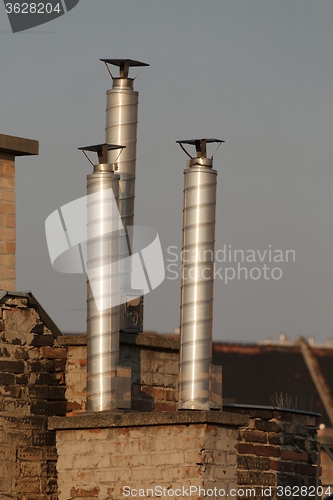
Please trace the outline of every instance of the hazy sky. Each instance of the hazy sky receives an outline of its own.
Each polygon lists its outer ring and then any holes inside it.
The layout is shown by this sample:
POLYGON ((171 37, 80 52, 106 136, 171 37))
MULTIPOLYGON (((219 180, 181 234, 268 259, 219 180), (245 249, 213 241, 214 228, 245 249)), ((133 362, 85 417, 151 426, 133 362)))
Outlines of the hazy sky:
MULTIPOLYGON (((134 83, 140 94, 136 204, 136 224, 154 227, 159 232, 168 266, 175 257, 167 250, 170 246, 181 247, 183 173, 187 158, 174 141, 187 138, 216 137, 226 140, 214 157, 214 166, 218 171, 217 228, 216 250, 235 249, 267 252, 263 261, 244 263, 247 269, 267 267, 281 269, 281 279, 244 279, 244 275, 225 284, 224 267, 238 268, 235 262, 217 262, 217 269, 224 268, 216 278, 214 309, 214 340, 255 341, 270 338, 277 340, 281 331, 292 338, 313 335, 318 343, 333 337, 333 196, 332 141, 333 121, 333 5, 332 0, 205 0, 80 0, 78 6, 61 18, 29 31, 12 35, 3 2, 0 7, 1 100, 1 133, 40 140, 40 156, 17 158, 17 290, 31 290, 62 330, 83 332, 85 328, 85 277, 58 273, 52 269, 46 246, 44 223, 48 215, 61 206, 85 194, 86 177, 92 167, 76 148, 104 141, 106 91, 113 84, 100 58, 133 58, 149 63, 134 83), (295 250, 295 262, 269 262, 268 250, 275 251, 295 250)), ((167 270, 167 278, 160 287, 145 297, 145 329, 172 333, 179 325, 180 280, 167 270)))

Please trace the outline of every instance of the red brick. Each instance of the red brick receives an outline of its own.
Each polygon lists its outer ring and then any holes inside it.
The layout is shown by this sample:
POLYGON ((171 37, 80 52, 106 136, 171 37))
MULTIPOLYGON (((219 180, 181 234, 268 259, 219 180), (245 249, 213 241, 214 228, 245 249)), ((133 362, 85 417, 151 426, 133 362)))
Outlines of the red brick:
POLYGON ((238 443, 238 452, 242 454, 253 454, 259 456, 267 456, 276 457, 280 456, 280 452, 279 448, 277 448, 270 446, 257 445, 253 444, 243 443, 238 443))
POLYGON ((6 242, 5 245, 5 249, 6 253, 11 253, 15 254, 16 250, 16 243, 14 242, 6 242))
POLYGON ((13 215, 7 215, 5 218, 5 227, 12 228, 16 226, 15 216, 13 215))
POLYGON ((292 462, 286 462, 275 460, 270 460, 270 468, 271 470, 287 472, 293 472, 295 468, 295 464, 292 462))
POLYGON ((165 389, 165 393, 164 397, 166 401, 174 401, 174 403, 177 399, 176 396, 176 392, 174 390, 170 389, 165 389))
POLYGON ((4 200, 10 202, 15 202, 15 191, 13 190, 7 190, 9 191, 4 191, 4 200))
POLYGON ((7 161, 3 166, 3 172, 4 176, 13 177, 15 176, 15 169, 14 162, 7 161))
POLYGON ((23 362, 21 361, 9 361, 5 360, 7 361, 0 361, 0 372, 17 373, 24 373, 25 366, 23 362))
POLYGON ((16 232, 15 229, 9 228, 5 228, 1 230, 1 239, 4 240, 11 241, 15 241, 16 236, 16 232))
POLYGON ((41 355, 44 357, 48 359, 65 359, 66 357, 66 348, 55 348, 48 346, 44 346, 40 348, 41 355))
POLYGON ((154 411, 158 412, 161 411, 176 411, 176 404, 171 402, 155 402, 154 405, 154 411))
POLYGON ((11 385, 9 386, 5 386, 4 388, 5 394, 3 395, 17 398, 19 398, 21 395, 21 389, 19 386, 15 385, 11 385))
POLYGON ((266 443, 266 434, 260 431, 244 431, 246 432, 241 432, 241 434, 242 438, 246 440, 248 442, 255 442, 266 443))
POLYGON ((298 462, 307 462, 308 460, 308 453, 304 452, 300 452, 288 450, 281 450, 281 459, 286 460, 288 460, 298 462))
POLYGON ((0 188, 12 189, 12 191, 15 187, 15 177, 0 177, 0 188))
POLYGON ((0 212, 4 215, 15 215, 15 203, 11 202, 10 203, 0 202, 0 212))
POLYGON ((154 387, 153 394, 154 399, 161 400, 165 399, 164 398, 164 389, 160 388, 154 387))
POLYGON ((9 279, 15 280, 16 274, 16 272, 15 268, 5 268, 4 271, 4 277, 7 281, 9 279))
POLYGON ((276 422, 272 422, 260 420, 256 420, 255 423, 255 428, 261 431, 276 432, 276 433, 279 432, 279 427, 277 423, 276 422))
POLYGON ((0 255, 0 264, 6 266, 15 266, 16 261, 15 256, 16 255, 8 254, 3 254, 5 255, 0 255))
POLYGON ((295 467, 295 472, 299 474, 310 476, 316 476, 317 467, 314 465, 296 464, 295 467))
MULTIPOLYGON (((3 290, 15 290, 15 280, 1 280, 1 286, 3 290)), ((1 276, 1 268, 0 270, 0 278, 1 276)))
POLYGON ((282 443, 284 443, 284 437, 282 433, 268 433, 268 443, 272 444, 279 445, 282 443))

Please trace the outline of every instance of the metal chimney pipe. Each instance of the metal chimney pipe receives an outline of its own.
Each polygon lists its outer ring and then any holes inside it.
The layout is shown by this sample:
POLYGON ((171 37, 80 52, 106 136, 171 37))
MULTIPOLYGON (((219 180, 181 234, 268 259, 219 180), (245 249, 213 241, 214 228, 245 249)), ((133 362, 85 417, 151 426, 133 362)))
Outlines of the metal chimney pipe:
MULTIPOLYGON (((127 238, 121 238, 120 243, 120 260, 124 263, 130 262, 125 257, 131 254, 132 238, 132 228, 134 225, 134 209, 136 166, 136 154, 137 132, 138 110, 138 92, 133 90, 134 79, 128 77, 129 67, 139 67, 148 66, 150 65, 139 61, 127 59, 101 59, 106 65, 109 71, 108 64, 120 67, 120 73, 119 77, 113 77, 110 71, 113 82, 112 89, 107 91, 106 126, 106 143, 115 144, 123 144, 126 148, 122 154, 120 160, 116 159, 116 153, 111 151, 108 157, 109 163, 117 163, 117 172, 120 176, 119 191, 119 210, 125 230, 127 233, 127 238)), ((129 290, 131 287, 131 269, 124 265, 121 265, 120 276, 121 288, 129 290)))
POLYGON ((119 363, 119 309, 117 297, 119 292, 119 276, 116 267, 119 260, 119 238, 115 232, 120 230, 120 220, 117 205, 119 194, 119 175, 115 174, 112 165, 108 163, 107 156, 109 150, 118 150, 123 147, 107 144, 78 148, 84 151, 94 151, 98 153, 99 164, 94 165, 94 172, 87 176, 87 234, 86 257, 87 287, 87 411, 100 411, 116 409, 116 370, 119 363))
POLYGON ((180 387, 178 409, 207 410, 214 406, 211 402, 210 392, 210 376, 212 361, 212 330, 213 308, 214 262, 216 195, 217 173, 212 167, 213 163, 213 157, 207 159, 206 144, 214 142, 225 142, 215 139, 201 139, 197 140, 177 141, 190 159, 184 172, 184 199, 183 222, 182 265, 181 294, 180 342, 180 387), (182 144, 195 145, 197 156, 193 159, 182 144))

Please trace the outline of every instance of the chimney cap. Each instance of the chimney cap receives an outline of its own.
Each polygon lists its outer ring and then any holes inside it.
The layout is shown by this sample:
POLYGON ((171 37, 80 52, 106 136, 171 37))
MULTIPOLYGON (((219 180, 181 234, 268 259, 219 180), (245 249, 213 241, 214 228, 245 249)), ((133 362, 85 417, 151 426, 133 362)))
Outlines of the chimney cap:
POLYGON ((112 150, 123 149, 127 146, 118 145, 103 143, 104 144, 100 144, 89 146, 77 148, 80 150, 84 152, 86 151, 95 152, 97 153, 99 161, 101 164, 108 163, 107 156, 108 151, 112 150))
MULTIPOLYGON (((222 143, 226 142, 224 140, 220 140, 215 138, 202 138, 204 139, 200 139, 182 140, 176 141, 181 147, 186 154, 192 159, 194 158, 186 151, 186 150, 182 144, 193 145, 196 147, 197 158, 206 158, 207 156, 207 149, 206 147, 207 143, 219 143, 219 144, 218 148, 222 143)), ((210 158, 213 158, 213 154, 212 157, 210 158)))
POLYGON ((109 64, 120 67, 120 78, 128 78, 129 69, 130 67, 134 67, 151 66, 148 64, 140 61, 129 59, 100 59, 100 61, 104 62, 106 65, 109 64))
POLYGON ((220 140, 215 138, 204 138, 202 139, 181 140, 175 142, 179 144, 184 144, 195 145, 199 142, 205 141, 207 143, 215 143, 213 142, 221 143, 225 142, 224 140, 220 140))
POLYGON ((0 152, 11 154, 14 156, 18 156, 39 155, 39 142, 35 140, 2 134, 0 134, 0 152))

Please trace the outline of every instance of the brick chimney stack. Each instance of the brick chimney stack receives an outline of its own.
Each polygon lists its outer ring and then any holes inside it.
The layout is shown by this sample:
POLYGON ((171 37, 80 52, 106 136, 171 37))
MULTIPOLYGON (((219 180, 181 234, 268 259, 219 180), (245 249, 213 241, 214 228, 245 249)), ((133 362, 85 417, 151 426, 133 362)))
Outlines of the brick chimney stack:
POLYGON ((16 285, 16 219, 15 196, 15 157, 19 156, 38 155, 39 149, 39 143, 38 141, 1 134, 0 135, 0 290, 6 290, 15 291, 16 285))

